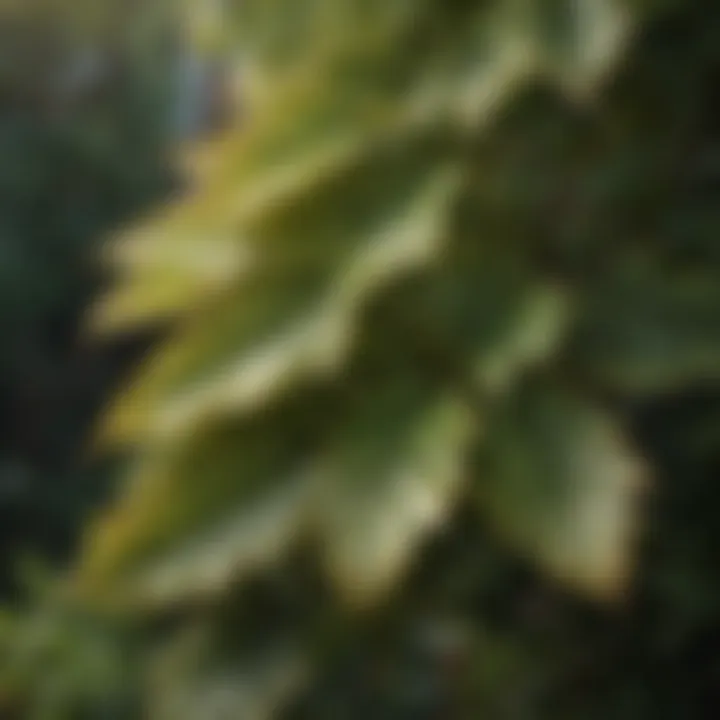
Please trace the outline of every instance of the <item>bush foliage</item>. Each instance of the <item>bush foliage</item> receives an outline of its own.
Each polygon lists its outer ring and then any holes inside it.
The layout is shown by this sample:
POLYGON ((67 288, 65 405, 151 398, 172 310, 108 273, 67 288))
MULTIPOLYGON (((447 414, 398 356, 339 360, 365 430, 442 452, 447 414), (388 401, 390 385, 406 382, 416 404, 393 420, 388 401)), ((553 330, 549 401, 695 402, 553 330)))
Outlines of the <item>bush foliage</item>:
POLYGON ((197 155, 198 191, 106 246, 118 282, 96 306, 90 324, 100 334, 163 323, 168 331, 102 419, 98 446, 130 449, 131 471, 117 502, 90 528, 69 585, 75 601, 130 617, 139 633, 147 712, 153 718, 379 717, 610 718, 701 717, 712 696, 717 667, 707 664, 707 637, 718 637, 718 594, 709 559, 719 542, 710 513, 719 424, 720 318, 716 149, 720 13, 713 3, 592 0, 569 2, 386 0, 382 2, 244 2, 225 29, 249 56, 251 118, 197 155))

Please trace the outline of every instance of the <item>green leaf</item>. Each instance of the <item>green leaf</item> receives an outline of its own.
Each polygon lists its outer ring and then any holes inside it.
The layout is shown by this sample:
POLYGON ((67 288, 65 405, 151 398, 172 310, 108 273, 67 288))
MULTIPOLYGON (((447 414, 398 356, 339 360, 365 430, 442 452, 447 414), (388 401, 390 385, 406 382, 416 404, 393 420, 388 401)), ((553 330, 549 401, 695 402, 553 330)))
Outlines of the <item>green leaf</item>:
POLYGON ((373 369, 367 370, 371 379, 366 383, 354 380, 345 417, 337 418, 338 430, 331 435, 328 449, 320 458, 315 502, 321 542, 331 572, 344 596, 353 604, 364 604, 384 595, 403 575, 418 543, 444 523, 465 477, 466 451, 477 430, 478 420, 465 400, 427 378, 410 364, 375 378, 373 369))
POLYGON ((574 348, 581 367, 606 384, 627 392, 658 392, 673 391, 694 383, 716 383, 720 378, 720 287, 713 273, 693 273, 685 276, 680 272, 666 273, 658 269, 628 264, 622 270, 592 286, 585 314, 581 319, 574 348))
MULTIPOLYGON (((88 320, 89 330, 94 334, 112 334, 174 320, 189 309, 214 301, 231 285, 237 271, 233 262, 217 269, 196 267, 174 269, 170 264, 160 270, 153 267, 144 268, 128 277, 122 277, 117 287, 99 301, 93 309, 88 320)), ((214 256, 215 248, 209 243, 202 251, 206 259, 214 256)))
POLYGON ((530 24, 530 32, 536 44, 538 62, 545 65, 570 92, 583 95, 594 89, 594 85, 605 77, 621 57, 634 26, 634 19, 626 0, 552 0, 544 3, 523 2, 524 20, 530 24))
POLYGON ((469 252, 464 249, 450 251, 427 271, 418 273, 405 284, 403 290, 394 300, 396 306, 394 311, 414 333, 433 359, 443 357, 447 365, 455 368, 456 380, 482 394, 502 393, 511 389, 526 371, 549 362, 558 354, 572 326, 571 292, 559 283, 544 279, 516 258, 490 247, 469 252))
POLYGON ((337 176, 346 176, 378 140, 378 128, 387 129, 388 110, 371 101, 362 101, 347 92, 333 93, 316 81, 291 90, 242 130, 235 129, 186 155, 188 170, 200 187, 147 219, 137 228, 121 234, 110 243, 102 259, 121 274, 119 284, 99 303, 90 320, 91 331, 111 332, 173 316, 194 307, 208 295, 216 294, 256 261, 257 255, 248 238, 247 224, 269 216, 310 195, 317 186, 332 185, 337 176))
MULTIPOLYGON (((191 199, 148 221, 141 230, 118 239, 110 248, 109 263, 120 268, 119 282, 98 304, 90 317, 90 329, 96 332, 108 333, 159 320, 169 319, 196 308, 208 298, 212 299, 253 270, 257 260, 257 253, 248 241, 243 213, 244 203, 255 211, 260 211, 259 205, 271 201, 260 199, 261 192, 285 194, 278 185, 289 184, 306 186, 311 180, 308 168, 303 165, 295 166, 288 158, 286 167, 275 171, 276 176, 284 172, 285 178, 272 177, 265 192, 260 180, 243 194, 239 178, 228 179, 223 187, 214 183, 204 189, 201 197, 191 199)), ((331 162, 334 170, 335 158, 331 162)))
POLYGON ((510 311, 503 315, 504 323, 492 342, 475 355, 475 375, 478 386, 490 391, 506 390, 527 371, 551 360, 561 347, 570 325, 571 314, 569 293, 556 285, 537 283, 527 288, 510 311))
POLYGON ((300 392, 247 417, 235 418, 210 424, 181 443, 157 447, 139 457, 137 467, 121 499, 88 533, 75 582, 83 593, 105 597, 114 596, 154 605, 217 592, 229 581, 273 560, 295 536, 306 507, 303 474, 322 428, 330 416, 320 394, 300 392))
POLYGON ((417 543, 442 522, 464 479, 465 452, 477 430, 477 420, 466 402, 411 365, 405 368, 383 362, 353 366, 346 392, 344 380, 323 403, 317 392, 261 413, 215 423, 170 452, 147 455, 120 505, 88 536, 86 559, 81 565, 80 584, 135 601, 161 605, 186 598, 216 594, 251 571, 273 562, 306 530, 314 532, 340 589, 353 603, 375 601, 401 577, 417 543))
POLYGON ((191 627, 163 649, 152 661, 149 686, 148 715, 159 720, 195 720, 199 717, 216 720, 232 717, 254 720, 269 720, 276 715, 279 705, 303 686, 309 673, 306 652, 288 641, 279 646, 270 640, 249 654, 236 647, 230 652, 219 647, 216 635, 223 632, 223 628, 213 627, 206 622, 191 627))
POLYGON ((356 316, 369 294, 412 268, 428 263, 442 250, 448 215, 459 177, 456 167, 439 164, 433 156, 409 156, 405 164, 372 161, 326 189, 323 193, 291 207, 262 223, 253 236, 264 252, 255 269, 211 306, 204 306, 163 345, 111 411, 100 433, 103 442, 124 442, 153 432, 163 436, 185 430, 212 415, 250 410, 306 376, 331 372, 347 353, 353 341, 356 316), (354 218, 352 225, 346 225, 346 217, 354 218))
POLYGON ((487 434, 477 471, 476 489, 483 512, 502 537, 558 579, 602 597, 614 597, 625 588, 629 576, 638 524, 638 498, 644 484, 644 464, 625 439, 613 419, 594 405, 559 388, 555 388, 547 380, 529 384, 505 402, 490 416, 487 434))

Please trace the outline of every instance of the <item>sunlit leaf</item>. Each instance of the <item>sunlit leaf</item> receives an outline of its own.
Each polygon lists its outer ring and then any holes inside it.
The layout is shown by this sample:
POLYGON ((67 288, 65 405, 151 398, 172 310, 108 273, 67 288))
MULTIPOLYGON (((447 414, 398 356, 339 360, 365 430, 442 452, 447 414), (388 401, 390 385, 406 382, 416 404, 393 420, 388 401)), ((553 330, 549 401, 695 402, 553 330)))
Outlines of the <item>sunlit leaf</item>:
MULTIPOLYGON (((458 177, 454 168, 437 168, 426 161, 400 168, 391 187, 377 187, 374 164, 338 185, 339 191, 292 208, 257 230, 258 243, 268 254, 245 281, 238 281, 235 288, 211 307, 204 307, 153 358, 107 419, 103 440, 128 440, 147 431, 168 434, 224 409, 239 411, 255 406, 304 375, 330 371, 343 358, 352 343, 355 316, 368 294, 410 268, 427 263, 441 251, 446 223, 458 177), (352 228, 343 226, 343 218, 352 208, 362 216, 352 228)), ((384 177, 389 183, 391 167, 384 177)))
POLYGON ((552 385, 535 382, 500 406, 491 417, 475 484, 482 509, 491 523, 508 542, 561 580, 605 597, 613 597, 626 588, 632 563, 632 548, 638 532, 638 501, 645 482, 643 462, 611 417, 586 401, 552 385))
POLYGON ((321 457, 316 499, 320 537, 329 566, 343 593, 353 603, 363 603, 383 595, 401 578, 418 543, 445 521, 464 479, 466 451, 480 424, 468 404, 455 394, 435 385, 410 366, 397 370, 378 382, 361 383, 353 390, 345 417, 338 418, 338 430, 331 434, 330 448, 321 457))

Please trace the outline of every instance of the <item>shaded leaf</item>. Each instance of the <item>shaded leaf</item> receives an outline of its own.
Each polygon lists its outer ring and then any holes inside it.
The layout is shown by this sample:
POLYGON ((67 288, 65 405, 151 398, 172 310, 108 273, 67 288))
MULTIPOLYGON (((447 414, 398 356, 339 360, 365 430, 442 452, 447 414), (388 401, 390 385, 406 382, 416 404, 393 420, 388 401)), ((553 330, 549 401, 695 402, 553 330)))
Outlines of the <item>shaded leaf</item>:
POLYGON ((672 391, 694 383, 717 382, 720 378, 720 288, 714 275, 669 273, 628 263, 622 271, 593 286, 585 317, 581 319, 575 346, 578 358, 584 367, 596 377, 614 387, 631 392, 659 392, 672 391))
POLYGON ((255 648, 249 658, 239 648, 232 652, 220 652, 212 628, 206 623, 189 629, 168 645, 153 660, 149 693, 149 715, 160 720, 194 720, 199 717, 220 720, 230 717, 248 718, 248 720, 269 720, 274 717, 285 699, 303 685, 309 672, 307 654, 287 641, 281 647, 269 640, 261 649, 255 648))
POLYGON ((411 328, 432 358, 444 357, 447 365, 454 368, 455 380, 481 394, 507 392, 525 371, 551 360, 561 348, 572 326, 571 291, 558 283, 543 279, 522 263, 492 248, 469 253, 463 248, 458 251, 450 251, 427 271, 414 275, 395 300, 395 313, 402 317, 406 327, 411 328))
POLYGON ((244 574, 279 555, 296 534, 306 506, 302 471, 317 443, 317 436, 329 418, 321 395, 300 393, 250 416, 212 424, 180 443, 139 456, 137 468, 119 502, 89 530, 79 568, 77 582, 82 591, 107 597, 113 594, 154 604, 217 592, 236 576, 244 574))

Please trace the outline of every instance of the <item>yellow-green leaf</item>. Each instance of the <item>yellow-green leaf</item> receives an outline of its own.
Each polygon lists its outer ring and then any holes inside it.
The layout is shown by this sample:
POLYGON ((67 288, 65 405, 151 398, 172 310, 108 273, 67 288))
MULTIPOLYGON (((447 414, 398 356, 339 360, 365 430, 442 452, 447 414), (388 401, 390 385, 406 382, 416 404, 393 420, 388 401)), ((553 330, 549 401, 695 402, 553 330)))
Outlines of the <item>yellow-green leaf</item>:
POLYGON ((294 207, 257 229, 256 235, 266 254, 255 270, 211 307, 204 307, 163 345, 111 411, 102 431, 103 441, 128 441, 149 432, 167 436, 198 423, 209 415, 248 410, 307 375, 331 371, 344 356, 353 341, 355 316, 368 294, 410 269, 428 262, 441 251, 445 238, 446 224, 459 177, 456 168, 413 159, 392 174, 392 167, 371 163, 360 173, 313 201, 294 207), (395 180, 389 187, 378 185, 380 169, 386 168, 385 180, 395 180), (351 214, 355 219, 352 226, 344 226, 343 219, 351 214))
POLYGON ((313 393, 298 393, 251 416, 215 423, 172 447, 159 446, 139 456, 137 466, 117 504, 88 532, 76 582, 83 592, 115 595, 154 604, 217 591, 229 580, 271 560, 295 534, 304 504, 302 471, 317 441, 317 434, 330 418, 320 396, 313 393))

